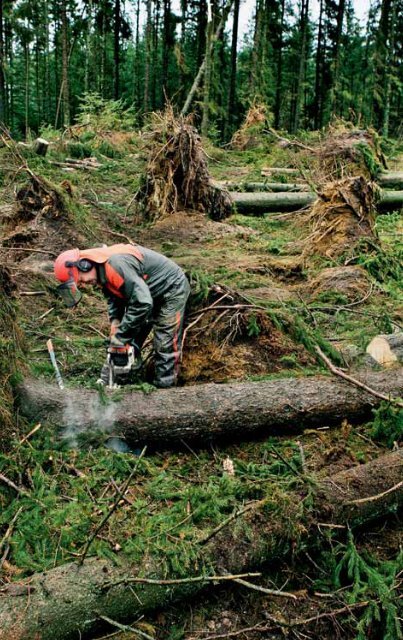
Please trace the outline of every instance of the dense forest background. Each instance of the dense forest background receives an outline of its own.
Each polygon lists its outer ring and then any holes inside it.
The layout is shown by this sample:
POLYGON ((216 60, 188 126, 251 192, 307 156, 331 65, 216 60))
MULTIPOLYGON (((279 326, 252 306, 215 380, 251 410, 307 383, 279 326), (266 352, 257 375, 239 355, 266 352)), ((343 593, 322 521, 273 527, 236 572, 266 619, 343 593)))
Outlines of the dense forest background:
POLYGON ((343 117, 363 126, 373 125, 384 135, 397 135, 401 120, 403 68, 402 62, 403 0, 372 0, 366 25, 357 20, 352 0, 320 0, 318 16, 313 21, 311 0, 256 0, 249 31, 242 43, 239 34, 240 0, 180 0, 180 11, 174 12, 170 0, 4 0, 0 4, 0 118, 15 136, 21 137, 48 127, 68 126, 77 119, 83 99, 95 111, 103 100, 114 100, 131 109, 131 125, 141 125, 145 113, 162 108, 169 100, 179 112, 189 110, 186 100, 202 63, 204 72, 191 105, 203 133, 217 142, 227 141, 239 125, 248 107, 255 102, 266 104, 268 121, 275 127, 291 131, 321 128, 335 117, 343 117))

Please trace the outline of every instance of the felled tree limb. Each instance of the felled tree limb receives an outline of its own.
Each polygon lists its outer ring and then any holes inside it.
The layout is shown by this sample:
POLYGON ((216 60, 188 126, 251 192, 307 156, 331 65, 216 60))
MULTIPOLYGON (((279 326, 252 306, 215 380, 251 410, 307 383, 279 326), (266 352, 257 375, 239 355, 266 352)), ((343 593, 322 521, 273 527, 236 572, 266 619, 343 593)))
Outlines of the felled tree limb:
MULTIPOLYGON (((105 617, 124 623, 149 610, 166 606, 169 602, 182 600, 197 592, 210 581, 162 584, 157 583, 172 577, 164 574, 162 567, 149 546, 146 557, 137 567, 124 562, 117 563, 97 558, 87 559, 82 566, 72 563, 35 575, 4 590, 0 597, 0 640, 75 640, 85 633, 96 631, 105 617), (150 577, 150 583, 134 583, 133 578, 150 577)), ((233 529, 226 527, 219 532, 210 543, 199 548, 199 566, 210 565, 217 576, 244 574, 251 568, 290 552, 295 546, 295 534, 297 530, 306 543, 317 533, 317 523, 347 524, 353 528, 396 509, 403 504, 403 486, 392 492, 387 492, 390 487, 398 484, 403 472, 403 451, 399 450, 321 481, 308 515, 301 508, 301 490, 283 503, 276 504, 276 516, 273 520, 272 505, 259 501, 255 509, 244 514, 245 536, 239 536, 239 520, 233 529), (362 501, 366 497, 384 492, 383 498, 375 501, 362 501), (290 521, 295 527, 290 531, 290 521)))
MULTIPOLYGON (((131 445, 146 444, 157 445, 194 440, 249 438, 255 435, 264 435, 296 433, 304 429, 339 423, 346 417, 351 422, 365 419, 371 416, 371 410, 380 404, 381 400, 345 381, 323 376, 286 378, 267 381, 223 384, 205 384, 175 389, 159 390, 146 394, 140 391, 128 392, 117 400, 111 392, 107 405, 98 392, 80 388, 60 390, 54 385, 42 381, 26 380, 19 388, 19 403, 21 412, 29 418, 43 423, 49 421, 67 430, 70 437, 92 430, 123 436, 131 445)), ((363 384, 385 395, 400 396, 403 388, 403 367, 392 371, 370 372, 357 376, 363 384)))

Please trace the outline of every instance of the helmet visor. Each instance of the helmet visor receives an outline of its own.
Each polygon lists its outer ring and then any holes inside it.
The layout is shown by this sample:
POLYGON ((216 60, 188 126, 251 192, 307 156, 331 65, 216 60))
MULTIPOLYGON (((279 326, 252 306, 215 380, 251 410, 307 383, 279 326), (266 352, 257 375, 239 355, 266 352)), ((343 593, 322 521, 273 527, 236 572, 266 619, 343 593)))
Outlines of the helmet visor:
POLYGON ((74 279, 70 279, 57 287, 57 291, 62 298, 64 302, 67 307, 71 308, 77 305, 82 298, 82 294, 77 287, 77 285, 74 279))

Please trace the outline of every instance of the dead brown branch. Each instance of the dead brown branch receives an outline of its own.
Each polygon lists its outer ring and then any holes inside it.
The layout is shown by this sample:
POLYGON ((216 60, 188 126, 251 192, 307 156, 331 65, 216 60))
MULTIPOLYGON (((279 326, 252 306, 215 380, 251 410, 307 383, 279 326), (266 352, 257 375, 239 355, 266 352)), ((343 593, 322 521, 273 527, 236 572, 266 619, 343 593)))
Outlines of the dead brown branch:
POLYGON ((317 344, 315 350, 319 356, 333 374, 342 378, 351 384, 366 391, 366 392, 391 404, 393 404, 403 409, 403 403, 396 399, 381 393, 369 387, 355 378, 345 373, 335 366, 323 352, 317 344))

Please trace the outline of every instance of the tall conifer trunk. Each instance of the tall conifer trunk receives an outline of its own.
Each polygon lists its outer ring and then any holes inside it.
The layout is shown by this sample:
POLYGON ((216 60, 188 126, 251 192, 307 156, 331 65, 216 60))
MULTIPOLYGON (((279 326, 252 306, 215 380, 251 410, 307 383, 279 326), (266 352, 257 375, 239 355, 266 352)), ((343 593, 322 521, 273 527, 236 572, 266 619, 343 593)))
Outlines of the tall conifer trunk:
POLYGON ((345 0, 339 0, 337 15, 334 56, 333 65, 332 97, 332 115, 338 115, 340 107, 339 102, 340 86, 339 88, 340 78, 340 54, 341 42, 345 8, 345 0))
POLYGON ((232 28, 231 57, 231 65, 229 85, 226 130, 227 128, 227 137, 229 137, 233 127, 235 120, 236 87, 237 63, 237 43, 238 39, 239 17, 240 0, 235 0, 234 3, 233 30, 232 28))
POLYGON ((68 40, 68 28, 66 4, 62 0, 61 7, 62 39, 62 77, 63 115, 63 123, 64 127, 68 127, 70 124, 70 97, 69 74, 69 69, 68 71, 69 63, 68 40))
POLYGON ((384 121, 385 103, 386 75, 387 73, 386 68, 388 53, 388 48, 390 33, 390 29, 392 0, 382 0, 380 20, 376 38, 375 59, 374 80, 373 103, 373 112, 374 124, 380 130, 384 121))
POLYGON ((115 0, 114 9, 114 96, 115 100, 119 100, 120 84, 120 25, 121 17, 120 0, 115 0))
POLYGON ((180 53, 181 59, 179 65, 179 69, 180 85, 178 97, 178 102, 181 103, 184 101, 185 93, 185 84, 186 80, 185 65, 184 55, 186 42, 186 25, 188 6, 188 0, 181 0, 181 21, 180 44, 180 53))
POLYGON ((25 137, 28 138, 30 130, 29 126, 30 106, 30 58, 29 42, 26 38, 24 45, 25 65, 25 137))
POLYGON ((46 122, 50 122, 51 106, 51 89, 50 66, 50 46, 49 23, 49 7, 48 0, 44 0, 44 22, 45 44, 44 69, 44 88, 45 92, 44 97, 44 117, 46 122))
POLYGON ((324 58, 323 37, 323 10, 324 0, 320 0, 317 47, 316 52, 315 87, 314 112, 314 125, 317 130, 323 126, 323 102, 324 98, 323 93, 323 70, 324 64, 323 56, 324 58))
POLYGON ((212 71, 212 63, 213 49, 212 45, 213 31, 213 14, 211 4, 211 0, 208 0, 209 7, 208 14, 208 19, 206 39, 205 58, 204 86, 203 89, 203 106, 201 130, 202 135, 207 137, 209 132, 209 115, 210 107, 209 103, 210 99, 211 75, 212 71))
POLYGON ((3 8, 3 4, 4 3, 0 2, 0 123, 5 121, 6 111, 6 89, 5 74, 4 70, 5 68, 4 59, 5 61, 4 52, 4 35, 3 8))
POLYGON ((151 0, 146 0, 146 24, 145 43, 146 47, 145 58, 145 66, 144 89, 144 98, 143 102, 144 106, 144 111, 146 114, 149 110, 150 104, 150 70, 151 66, 152 44, 152 25, 151 4, 151 0))
POLYGON ((7 74, 5 77, 6 99, 5 107, 6 107, 5 119, 8 126, 13 131, 15 118, 14 109, 14 85, 12 73, 12 70, 14 66, 13 39, 13 32, 10 19, 5 18, 4 23, 5 51, 4 49, 5 60, 7 60, 9 71, 7 80, 7 74))
POLYGON ((140 0, 137 0, 136 5, 136 21, 134 46, 135 50, 134 53, 133 76, 133 93, 132 95, 134 103, 139 110, 141 102, 140 96, 141 94, 140 86, 140 53, 139 49, 140 37, 140 0))
POLYGON ((389 42, 389 46, 386 52, 385 86, 384 99, 384 104, 382 124, 382 135, 388 138, 389 132, 390 109, 391 103, 391 97, 392 81, 395 43, 396 14, 397 10, 396 2, 394 2, 391 11, 390 35, 389 42))
POLYGON ((302 0, 301 6, 300 23, 300 41, 301 43, 299 59, 299 66, 296 85, 293 110, 291 122, 291 130, 295 133, 299 127, 302 104, 304 97, 304 88, 306 69, 307 47, 308 23, 309 0, 302 0))
POLYGON ((283 33, 284 27, 285 5, 285 0, 281 0, 280 30, 279 36, 278 49, 277 67, 276 74, 276 92, 274 112, 274 125, 276 129, 280 127, 280 118, 282 98, 282 78, 283 56, 283 50, 284 42, 283 33))
POLYGON ((171 0, 163 0, 163 39, 162 62, 162 79, 163 101, 167 98, 169 98, 168 93, 168 77, 169 55, 169 50, 170 32, 171 26, 170 22, 171 18, 171 0))

